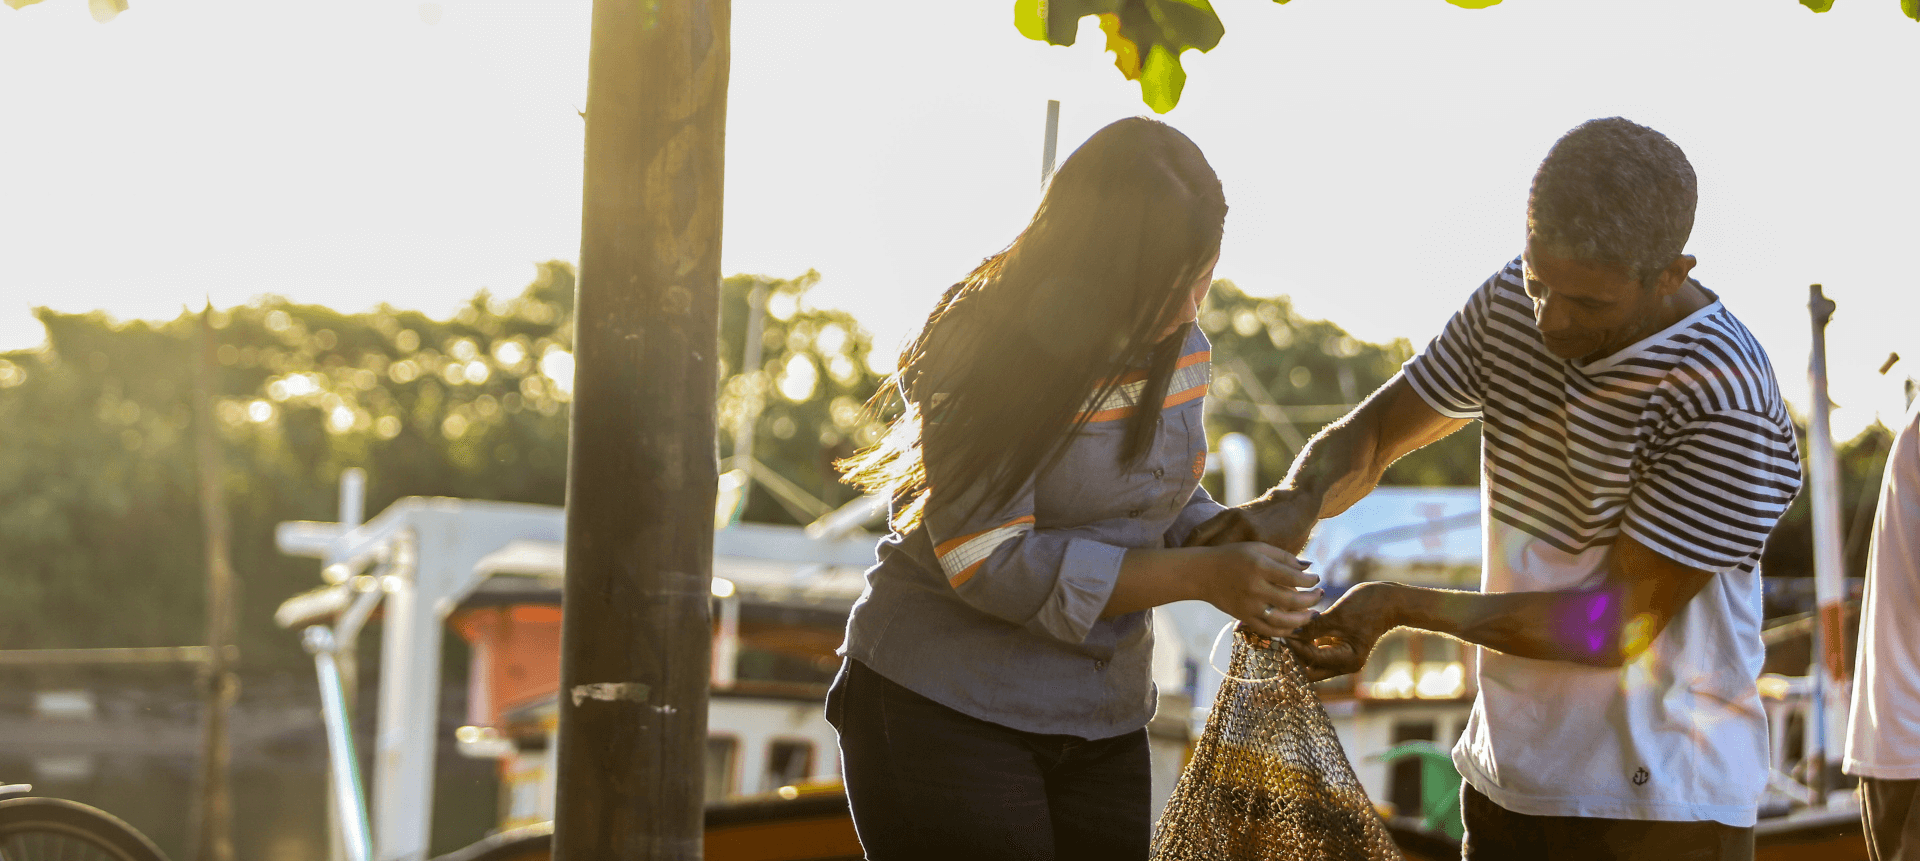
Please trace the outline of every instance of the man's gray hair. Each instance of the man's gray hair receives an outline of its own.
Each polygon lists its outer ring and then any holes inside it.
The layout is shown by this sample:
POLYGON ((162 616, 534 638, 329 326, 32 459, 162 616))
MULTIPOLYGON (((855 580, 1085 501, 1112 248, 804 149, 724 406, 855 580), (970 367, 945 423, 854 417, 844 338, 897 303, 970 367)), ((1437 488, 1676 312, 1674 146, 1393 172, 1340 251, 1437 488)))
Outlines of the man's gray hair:
POLYGON ((1593 119, 1572 129, 1556 142, 1535 172, 1529 195, 1528 228, 1530 243, 1540 252, 1565 259, 1623 265, 1630 277, 1645 285, 1683 252, 1693 223, 1698 193, 1695 172, 1679 147, 1661 133, 1621 118, 1593 119))

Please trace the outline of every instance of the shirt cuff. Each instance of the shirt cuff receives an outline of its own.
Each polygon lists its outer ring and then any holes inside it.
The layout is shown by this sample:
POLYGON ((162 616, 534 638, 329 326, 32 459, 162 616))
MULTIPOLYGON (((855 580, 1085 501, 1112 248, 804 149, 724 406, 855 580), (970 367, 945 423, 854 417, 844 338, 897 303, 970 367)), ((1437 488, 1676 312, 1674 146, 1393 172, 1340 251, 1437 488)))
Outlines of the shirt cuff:
POLYGON ((1084 642, 1110 599, 1126 552, 1125 548, 1085 539, 1069 539, 1053 589, 1034 618, 1034 623, 1048 634, 1063 641, 1076 644, 1084 642))
POLYGON ((1227 510, 1227 506, 1210 499, 1190 503, 1184 508, 1166 532, 1165 536, 1168 547, 1181 547, 1194 530, 1213 517, 1227 510))
POLYGON ((1402 365, 1402 371, 1410 386, 1421 399, 1431 408, 1445 417, 1455 419, 1478 419, 1483 417, 1483 409, 1464 407, 1448 403, 1439 390, 1440 386, 1426 378, 1427 371, 1420 363, 1427 359, 1423 354, 1410 359, 1402 365))

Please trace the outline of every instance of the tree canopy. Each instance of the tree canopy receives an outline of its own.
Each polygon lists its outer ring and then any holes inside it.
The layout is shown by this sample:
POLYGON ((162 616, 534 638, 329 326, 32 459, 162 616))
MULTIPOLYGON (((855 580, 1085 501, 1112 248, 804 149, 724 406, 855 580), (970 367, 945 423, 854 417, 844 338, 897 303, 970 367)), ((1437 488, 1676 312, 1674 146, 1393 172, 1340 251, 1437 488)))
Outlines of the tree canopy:
MULTIPOLYGON (((369 514, 408 494, 560 504, 564 498, 575 281, 571 265, 551 260, 518 296, 477 295, 446 320, 394 307, 354 315, 271 297, 214 313, 214 421, 226 452, 234 563, 241 579, 240 641, 249 664, 303 664, 296 637, 272 627, 271 612, 281 600, 316 583, 312 560, 285 557, 272 544, 273 527, 283 519, 334 520, 339 474, 349 466, 367 469, 369 514)), ((0 517, 0 589, 0 648, 177 645, 199 641, 205 576, 193 451, 192 387, 199 315, 184 313, 173 321, 116 323, 103 315, 39 311, 48 342, 41 348, 0 354, 0 485, 9 489, 0 517)), ((736 510, 743 520, 795 524, 854 498, 831 464, 877 438, 884 419, 865 410, 887 367, 852 314, 807 303, 816 272, 789 279, 734 275, 722 283, 718 455, 733 458, 732 430, 751 415, 755 458, 771 476, 751 484, 736 510), (755 367, 741 368, 756 289, 766 305, 755 367)), ((1405 342, 1367 345, 1331 323, 1301 318, 1285 298, 1252 298, 1223 280, 1201 317, 1218 357, 1211 433, 1249 432, 1261 449, 1260 482, 1278 481, 1302 439, 1389 376, 1411 350, 1405 342)), ((1387 479, 1404 483, 1472 483, 1476 477, 1470 433, 1402 462, 1387 479)))
MULTIPOLYGON (((367 469, 369 514, 412 494, 557 504, 564 500, 572 352, 573 268, 551 260, 518 296, 479 294, 446 320, 392 307, 354 315, 271 297, 215 313, 214 422, 225 448, 235 567, 240 581, 240 644, 248 666, 304 665, 296 637, 273 626, 270 615, 280 601, 317 583, 313 561, 284 556, 273 546, 273 526, 283 519, 334 520, 339 473, 350 465, 367 469)), ((192 385, 199 315, 184 313, 173 321, 115 323, 103 315, 41 312, 47 345, 0 356, 0 580, 0 648, 188 645, 202 636, 205 575, 193 451, 192 385)), ((718 456, 733 457, 732 430, 751 415, 756 459, 772 477, 752 483, 734 511, 747 521, 798 524, 853 498, 831 463, 877 438, 883 419, 862 408, 885 378, 869 337, 849 312, 811 307, 806 296, 819 277, 811 272, 789 279, 734 275, 721 284, 718 456), (756 290, 766 306, 755 367, 741 368, 756 290)), ((1304 440, 1388 379, 1414 350, 1405 339, 1377 345, 1353 337, 1333 322, 1302 317, 1287 297, 1255 297, 1219 280, 1198 320, 1215 346, 1208 434, 1246 433, 1256 442, 1259 487, 1280 481, 1304 440)), ((1860 572, 1887 434, 1878 428, 1841 448, 1849 571, 1860 572)), ((1403 485, 1472 485, 1478 482, 1478 432, 1472 427, 1395 463, 1384 482, 1403 485)), ((1811 553, 1803 498, 1777 529, 1765 560, 1773 574, 1805 573, 1811 553)))
MULTIPOLYGON (((369 514, 406 495, 438 495, 551 504, 563 503, 572 369, 574 269, 558 261, 540 264, 537 278, 516 297, 477 295, 447 320, 393 307, 355 315, 272 297, 214 313, 216 370, 213 413, 229 469, 224 477, 233 526, 233 560, 241 581, 240 644, 249 664, 304 664, 296 637, 273 627, 270 614, 280 601, 317 583, 312 560, 284 557, 273 545, 273 525, 286 519, 334 520, 339 474, 350 465, 367 469, 369 514)), ((9 488, 0 519, 0 606, 0 648, 189 645, 202 637, 205 575, 193 450, 191 401, 199 315, 117 324, 102 314, 64 314, 38 311, 48 336, 44 348, 0 354, 0 485, 9 488)), ((836 484, 829 460, 874 435, 874 421, 858 409, 880 377, 868 364, 868 338, 845 312, 808 308, 803 296, 817 275, 787 280, 735 275, 722 285, 726 366, 718 400, 723 416, 740 410, 747 392, 763 393, 757 460, 822 506, 851 495, 836 484), (770 297, 760 369, 740 374, 746 298, 760 284, 770 297)), ((756 488, 744 505, 746 518, 791 523, 809 519, 756 488)))
MULTIPOLYGON (((1251 436, 1258 454, 1257 485, 1265 489, 1281 480, 1308 437, 1341 416, 1394 375, 1414 350, 1405 338, 1377 345, 1354 338, 1334 322, 1301 317, 1286 296, 1263 298, 1248 295, 1229 280, 1215 281, 1198 321, 1213 344, 1213 383, 1209 394, 1208 421, 1210 437, 1236 431, 1251 436)), ((1382 482, 1392 485, 1476 485, 1479 479, 1477 424, 1409 456, 1390 467, 1382 482)))

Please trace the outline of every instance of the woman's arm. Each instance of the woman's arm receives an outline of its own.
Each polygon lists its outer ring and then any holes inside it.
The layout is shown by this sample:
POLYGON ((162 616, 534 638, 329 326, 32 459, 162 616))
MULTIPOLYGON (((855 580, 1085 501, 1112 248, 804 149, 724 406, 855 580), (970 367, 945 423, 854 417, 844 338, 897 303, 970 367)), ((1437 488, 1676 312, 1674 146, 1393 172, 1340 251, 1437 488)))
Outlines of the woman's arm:
POLYGON ((1266 637, 1280 637, 1291 633, 1310 618, 1310 609, 1322 598, 1323 590, 1314 587, 1318 582, 1292 554, 1266 544, 1251 542, 1223 546, 1127 550, 1101 618, 1108 618, 1182 600, 1204 600, 1266 637))

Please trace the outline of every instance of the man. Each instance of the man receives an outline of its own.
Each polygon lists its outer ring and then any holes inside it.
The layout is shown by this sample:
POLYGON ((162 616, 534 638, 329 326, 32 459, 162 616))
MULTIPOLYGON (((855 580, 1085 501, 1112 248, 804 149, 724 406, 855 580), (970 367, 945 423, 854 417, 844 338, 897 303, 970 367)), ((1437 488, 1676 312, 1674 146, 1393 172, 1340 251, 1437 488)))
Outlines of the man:
POLYGON ((1478 419, 1483 422, 1484 571, 1479 593, 1452 592, 1384 582, 1361 583, 1294 635, 1293 649, 1316 679, 1357 670, 1380 635, 1399 625, 1437 632, 1482 646, 1476 702, 1453 757, 1462 777, 1465 858, 1751 858, 1757 805, 1767 774, 1767 730, 1755 683, 1762 662, 1759 557, 1765 538, 1800 486, 1795 436, 1765 353, 1716 295, 1689 277, 1696 258, 1683 253, 1697 198, 1695 174, 1679 148, 1658 132, 1615 117, 1585 123, 1560 138, 1539 166, 1530 189, 1525 252, 1481 286, 1435 340, 1352 413, 1314 437, 1279 487, 1202 525, 1191 544, 1259 538, 1298 553, 1314 521, 1343 511, 1373 488, 1389 463, 1478 419))
POLYGON ((1907 626, 1920 610, 1920 404, 1917 400, 1895 438, 1888 456, 1869 560, 1856 663, 1857 670, 1844 761, 1844 772, 1861 777, 1858 789, 1869 854, 1874 861, 1920 861, 1920 641, 1907 626))

